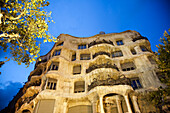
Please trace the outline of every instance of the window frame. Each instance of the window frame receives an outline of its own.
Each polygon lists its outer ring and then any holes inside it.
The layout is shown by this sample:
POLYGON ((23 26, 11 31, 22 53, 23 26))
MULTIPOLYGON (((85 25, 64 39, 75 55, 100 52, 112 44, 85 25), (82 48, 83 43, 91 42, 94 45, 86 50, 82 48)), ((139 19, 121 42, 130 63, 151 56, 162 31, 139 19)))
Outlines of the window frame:
POLYGON ((136 66, 134 62, 124 62, 126 63, 122 63, 121 66, 121 70, 124 71, 131 71, 136 69, 136 66), (128 67, 129 66, 125 66, 129 64, 130 66, 128 67), (132 65, 133 66, 131 66, 131 65, 132 65), (126 68, 125 69, 125 67, 126 67, 126 68))
POLYGON ((82 65, 77 65, 73 66, 73 71, 73 73, 72 71, 73 75, 81 74, 82 67, 80 66, 82 65), (76 69, 74 68, 80 68, 79 72, 80 71, 79 73, 75 72, 74 72, 76 69))
POLYGON ((49 69, 51 71, 51 70, 55 70, 56 71, 59 70, 59 62, 52 62, 50 66, 50 69, 49 69), (55 69, 53 69, 53 66, 55 69), (57 64, 57 65, 56 65, 57 64), (54 66, 55 66, 55 67, 54 66), (57 69, 56 69, 57 68, 57 69))
POLYGON ((124 45, 123 40, 117 40, 116 42, 117 46, 119 46, 124 45))
POLYGON ((131 49, 130 50, 132 54, 132 55, 136 55, 137 53, 135 49, 133 48, 131 49))
POLYGON ((148 52, 149 51, 148 48, 143 45, 141 45, 140 48, 142 52, 148 52))
POLYGON ((80 54, 80 60, 90 60, 91 58, 91 57, 90 53, 88 53, 86 54, 80 54), (84 55, 84 57, 82 56, 84 55), (86 55, 87 55, 87 56, 86 57, 86 55))
POLYGON ((138 89, 143 88, 143 87, 139 78, 137 77, 135 78, 131 78, 131 86, 134 90, 138 89), (134 83, 134 84, 133 85, 133 83, 134 83))
POLYGON ((53 56, 59 56, 61 53, 61 49, 57 49, 59 50, 55 50, 53 54, 53 56), (57 53, 57 54, 56 55, 56 53, 57 53))
POLYGON ((78 49, 87 49, 87 44, 79 44, 78 47, 78 49))
POLYGON ((76 53, 73 53, 72 56, 71 61, 75 61, 76 60, 76 53), (74 56, 75 58, 73 58, 74 56))
POLYGON ((81 93, 85 92, 85 81, 78 81, 74 82, 74 93, 81 93), (79 88, 80 86, 83 90, 81 91, 77 91, 75 90, 79 88), (80 83, 80 85, 76 85, 77 82, 77 84, 80 83), (76 88, 77 86, 78 88, 76 88), (81 83, 82 83, 82 84, 81 85, 81 83), (82 86, 84 87, 81 87, 82 86))
POLYGON ((51 78, 47 78, 46 87, 45 89, 54 90, 58 89, 57 88, 57 84, 58 80, 56 79, 51 78))
POLYGON ((119 51, 115 51, 111 53, 112 58, 121 57, 123 56, 123 53, 120 49, 119 51), (114 56, 113 57, 113 55, 114 55, 114 56))

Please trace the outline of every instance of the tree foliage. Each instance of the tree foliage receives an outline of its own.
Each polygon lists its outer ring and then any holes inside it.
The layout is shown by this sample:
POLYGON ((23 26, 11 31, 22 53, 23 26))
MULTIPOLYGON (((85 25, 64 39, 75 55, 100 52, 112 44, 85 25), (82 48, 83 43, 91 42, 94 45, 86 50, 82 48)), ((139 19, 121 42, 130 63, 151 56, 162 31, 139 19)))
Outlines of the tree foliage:
MULTIPOLYGON (((170 78, 169 80, 170 76, 170 36, 166 30, 164 33, 163 39, 162 37, 160 40, 162 44, 158 44, 160 45, 156 47, 158 47, 158 52, 157 57, 158 55, 158 60, 157 62, 162 75, 161 80, 161 81, 167 85, 168 87, 170 84, 170 78)), ((170 28, 169 31, 170 33, 170 28)))
POLYGON ((11 55, 12 56, 4 57, 7 59, 11 59, 18 62, 18 64, 25 63, 28 67, 30 63, 34 61, 39 56, 40 48, 40 43, 37 38, 42 38, 44 42, 50 41, 57 41, 57 39, 49 34, 48 29, 48 23, 53 22, 53 21, 50 16, 51 16, 51 11, 49 14, 44 8, 44 7, 49 5, 49 2, 45 0, 1 0, 0 3, 1 8, 0 17, 0 51, 3 52, 9 51, 11 55))
MULTIPOLYGON (((169 89, 170 81, 170 36, 166 30, 164 33, 164 35, 160 40, 161 44, 158 45, 157 62, 160 72, 159 79, 160 77, 161 82, 162 82, 167 85, 166 86, 165 88, 159 87, 157 91, 153 91, 148 93, 148 94, 145 95, 147 101, 152 103, 155 107, 159 109, 159 112, 164 113, 162 112, 167 112, 164 110, 168 110, 167 105, 169 105, 168 100, 169 102, 168 98, 170 94, 170 87, 169 89), (166 108, 164 109, 163 110, 163 105, 166 108)), ((170 33, 170 28, 169 31, 170 33)))

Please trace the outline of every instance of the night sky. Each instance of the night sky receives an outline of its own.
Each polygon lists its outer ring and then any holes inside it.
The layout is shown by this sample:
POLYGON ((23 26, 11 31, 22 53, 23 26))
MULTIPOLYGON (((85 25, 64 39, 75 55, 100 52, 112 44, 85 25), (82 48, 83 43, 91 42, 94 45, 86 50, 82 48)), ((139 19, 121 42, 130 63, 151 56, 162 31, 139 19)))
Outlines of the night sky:
MULTIPOLYGON (((134 30, 138 32, 142 35, 148 38, 151 43, 151 47, 153 51, 157 51, 156 45, 160 44, 159 40, 163 35, 164 31, 170 28, 170 0, 49 0, 50 4, 46 9, 48 11, 52 11, 52 17, 55 23, 49 23, 49 31, 52 35, 56 37, 60 35, 61 33, 68 34, 79 37, 87 37, 95 35, 102 31, 106 33, 111 33, 122 32, 126 30, 134 30)), ((0 69, 1 74, 0 77, 0 110, 7 106, 9 102, 16 94, 22 86, 27 79, 30 73, 34 68, 34 64, 30 65, 28 69, 24 64, 20 65, 13 61, 9 61, 4 65, 0 69)), ((40 54, 45 55, 52 47, 54 43, 41 43, 41 49, 40 54)), ((0 51, 0 60, 4 60, 4 58, 9 52, 3 53, 5 52, 0 51)))

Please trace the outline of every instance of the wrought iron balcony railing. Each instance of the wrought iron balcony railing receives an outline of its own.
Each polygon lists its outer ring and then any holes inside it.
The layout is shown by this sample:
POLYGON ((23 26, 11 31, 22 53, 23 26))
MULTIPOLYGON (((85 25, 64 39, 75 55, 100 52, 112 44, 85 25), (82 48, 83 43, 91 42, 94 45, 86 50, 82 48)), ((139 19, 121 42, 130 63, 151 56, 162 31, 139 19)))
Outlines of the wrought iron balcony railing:
POLYGON ((105 80, 99 80, 96 78, 94 78, 94 81, 89 85, 88 86, 88 91, 89 91, 95 87, 98 86, 107 86, 122 85, 131 85, 131 82, 129 78, 127 78, 123 75, 116 80, 112 78, 108 78, 105 80))
POLYGON ((103 39, 102 41, 94 41, 89 44, 88 43, 88 48, 90 48, 90 47, 95 45, 104 43, 114 45, 112 41, 108 40, 110 41, 107 41, 103 39))
POLYGON ((89 73, 94 70, 100 68, 108 68, 117 69, 115 70, 119 71, 118 67, 114 64, 114 65, 106 63, 97 65, 95 64, 91 66, 87 69, 86 68, 86 73, 89 73))
POLYGON ((99 55, 106 55, 110 57, 110 53, 102 51, 99 52, 94 54, 93 57, 94 58, 98 56, 99 55))

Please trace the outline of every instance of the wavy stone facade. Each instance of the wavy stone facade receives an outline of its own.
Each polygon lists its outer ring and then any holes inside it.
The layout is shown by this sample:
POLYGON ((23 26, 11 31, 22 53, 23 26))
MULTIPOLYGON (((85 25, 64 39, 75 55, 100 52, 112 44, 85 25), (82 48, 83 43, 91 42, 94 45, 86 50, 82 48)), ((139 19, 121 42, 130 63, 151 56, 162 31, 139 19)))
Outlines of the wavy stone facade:
MULTIPOLYGON (((18 99, 15 105, 15 112, 18 113, 126 113, 130 113, 134 112, 139 113, 146 112, 142 108, 138 99, 135 92, 141 92, 147 90, 154 89, 160 86, 161 84, 158 79, 156 73, 158 71, 157 66, 154 60, 154 55, 150 48, 150 44, 147 38, 140 35, 138 32, 129 30, 124 32, 118 33, 114 33, 106 34, 102 32, 100 34, 90 37, 82 38, 71 36, 66 34, 62 34, 58 37, 59 41, 53 47, 50 52, 45 55, 40 57, 41 61, 36 62, 34 71, 31 72, 28 78, 28 81, 21 90, 22 93, 18 99)), ((154 108, 149 108, 150 111, 154 111, 154 108)))

